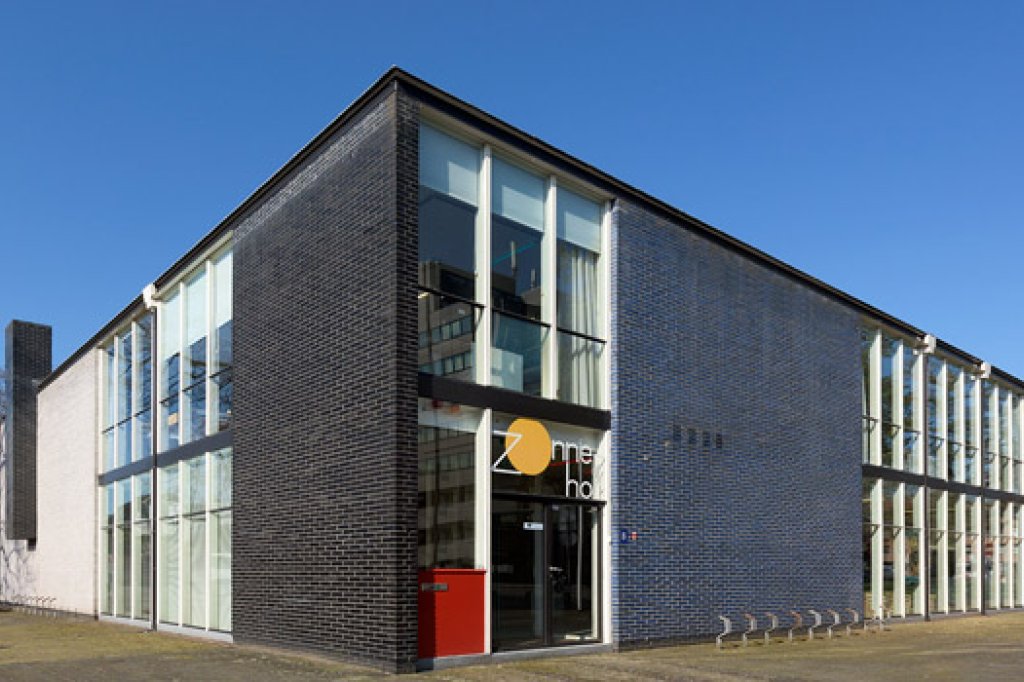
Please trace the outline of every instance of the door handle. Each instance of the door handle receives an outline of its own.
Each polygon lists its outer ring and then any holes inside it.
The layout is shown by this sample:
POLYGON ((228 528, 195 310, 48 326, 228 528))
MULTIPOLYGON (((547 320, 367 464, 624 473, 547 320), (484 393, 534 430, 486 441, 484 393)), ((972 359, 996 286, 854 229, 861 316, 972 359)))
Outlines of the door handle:
POLYGON ((562 567, 554 566, 549 566, 548 568, 549 572, 554 573, 561 573, 565 571, 562 567))

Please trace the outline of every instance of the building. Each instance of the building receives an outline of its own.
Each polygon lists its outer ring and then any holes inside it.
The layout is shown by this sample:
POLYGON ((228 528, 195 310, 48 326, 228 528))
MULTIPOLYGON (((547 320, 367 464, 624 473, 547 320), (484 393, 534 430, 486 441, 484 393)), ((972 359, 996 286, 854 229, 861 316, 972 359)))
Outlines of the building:
POLYGON ((444 663, 447 657, 562 647, 590 650, 699 639, 718 631, 718 614, 803 608, 886 609, 901 617, 1021 606, 1022 419, 1024 382, 805 274, 397 69, 393 68, 220 224, 52 372, 48 327, 18 321, 7 326, 8 404, 4 469, 3 597, 46 595, 56 607, 147 627, 323 652, 400 671, 444 663))

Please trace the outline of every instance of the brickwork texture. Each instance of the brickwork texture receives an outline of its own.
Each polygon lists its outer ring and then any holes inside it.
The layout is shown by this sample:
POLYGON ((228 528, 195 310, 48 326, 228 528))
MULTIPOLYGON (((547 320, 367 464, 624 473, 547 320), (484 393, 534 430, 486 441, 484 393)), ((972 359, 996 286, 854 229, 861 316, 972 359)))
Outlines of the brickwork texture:
POLYGON ((8 421, 6 431, 7 442, 5 450, 8 460, 5 464, 6 486, 6 538, 13 540, 35 539, 37 535, 36 481, 37 423, 37 383, 47 376, 52 369, 51 344, 52 331, 49 326, 15 320, 9 323, 6 329, 5 346, 6 353, 8 421))
POLYGON ((857 314, 807 287, 629 202, 618 201, 614 216, 613 307, 613 486, 612 505, 613 541, 612 612, 615 644, 622 646, 705 637, 720 630, 719 613, 737 620, 741 611, 785 611, 792 608, 861 608, 860 430, 860 373, 857 314), (636 542, 619 542, 622 529, 638 532, 636 542))
POLYGON ((233 618, 235 640, 315 650, 395 671, 412 671, 416 656, 416 598, 417 488, 415 331, 417 106, 395 87, 366 104, 235 226, 234 306, 236 379, 234 438, 233 618))
POLYGON ((34 565, 32 591, 25 593, 53 598, 52 607, 63 610, 94 613, 96 605, 96 533, 97 495, 98 351, 91 350, 80 357, 57 378, 40 391, 38 397, 38 431, 37 472, 38 537, 33 559, 34 565))

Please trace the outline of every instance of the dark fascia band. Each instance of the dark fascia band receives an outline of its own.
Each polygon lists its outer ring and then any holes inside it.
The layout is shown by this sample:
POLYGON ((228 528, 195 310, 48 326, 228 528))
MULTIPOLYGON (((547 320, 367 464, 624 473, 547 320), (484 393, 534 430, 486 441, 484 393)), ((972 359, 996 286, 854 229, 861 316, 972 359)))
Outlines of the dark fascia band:
POLYGON ((611 429, 611 411, 587 407, 523 394, 515 391, 465 382, 419 372, 418 379, 418 396, 484 408, 490 408, 514 415, 604 430, 611 429))
POLYGON ((233 446, 233 434, 230 429, 186 444, 172 450, 161 453, 155 458, 149 457, 128 464, 104 473, 98 476, 98 484, 101 486, 149 471, 157 466, 164 467, 207 453, 233 446))
POLYGON ((863 477, 878 478, 921 486, 927 485, 928 489, 945 490, 955 493, 970 495, 988 499, 1024 504, 1024 495, 1003 490, 992 489, 965 483, 947 480, 922 474, 893 469, 876 465, 862 464, 863 477))

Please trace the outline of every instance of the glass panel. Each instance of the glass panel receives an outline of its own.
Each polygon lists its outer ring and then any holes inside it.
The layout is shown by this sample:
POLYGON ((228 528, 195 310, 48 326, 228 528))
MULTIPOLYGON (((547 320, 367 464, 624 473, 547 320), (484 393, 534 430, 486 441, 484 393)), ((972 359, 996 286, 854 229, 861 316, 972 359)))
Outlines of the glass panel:
POLYGON ((132 393, 132 336, 129 331, 122 335, 117 337, 118 356, 117 367, 118 376, 117 393, 117 417, 119 421, 129 418, 132 413, 131 397, 132 393))
POLYGON ((477 212, 479 153, 477 149, 447 136, 428 126, 421 126, 420 133, 419 249, 419 284, 471 300, 475 297, 475 229, 477 212))
POLYGON ((965 542, 965 562, 964 571, 966 578, 966 591, 965 600, 967 610, 977 610, 979 606, 977 599, 980 578, 978 552, 979 554, 979 544, 978 535, 974 534, 967 534, 964 536, 965 542))
POLYGON ((1013 603, 1013 597, 1011 585, 1012 558, 1010 555, 1010 550, 1012 546, 1010 538, 1004 537, 999 540, 1000 553, 999 551, 1000 571, 1000 605, 1003 607, 1012 607, 1013 603))
POLYGON ((180 581, 179 558, 179 522, 177 517, 162 518, 160 522, 159 587, 159 620, 175 624, 179 623, 179 595, 180 581))
POLYGON ((117 371, 114 344, 111 344, 103 348, 104 358, 104 373, 105 377, 104 390, 104 399, 103 422, 103 426, 113 426, 116 422, 117 388, 118 384, 117 379, 117 371))
POLYGON ((214 382, 217 395, 217 430, 222 431, 229 428, 232 422, 233 404, 233 370, 229 369, 223 371, 214 377, 214 382))
POLYGON ((939 472, 939 449, 942 443, 945 432, 944 423, 941 427, 938 420, 939 400, 939 379, 944 362, 933 357, 927 357, 927 437, 926 441, 927 455, 927 475, 939 477, 945 472, 939 472))
POLYGON ((189 416, 187 441, 194 441, 203 437, 206 432, 206 388, 205 381, 202 380, 185 390, 184 395, 189 416))
POLYGON ((559 240, 558 245, 557 305, 557 325, 562 328, 591 336, 602 337, 600 285, 598 262, 598 254, 584 249, 574 244, 559 240))
POLYGON ((961 371, 952 365, 947 364, 946 405, 947 426, 946 427, 948 480, 962 480, 960 473, 960 461, 962 457, 962 451, 961 438, 957 430, 958 400, 957 395, 961 371))
POLYGON ((133 545, 135 574, 135 602, 134 617, 138 619, 149 619, 151 615, 151 578, 152 574, 151 557, 151 533, 149 521, 134 523, 134 541, 133 545))
POLYGON ((101 537, 103 544, 102 550, 104 559, 101 604, 101 612, 106 615, 113 615, 115 586, 115 526, 110 526, 102 530, 101 537))
POLYGON ((501 217, 518 224, 542 232, 544 228, 544 209, 546 190, 546 183, 545 179, 509 163, 495 156, 492 160, 492 210, 495 216, 501 217))
POLYGON ((123 617, 131 617, 131 586, 132 564, 131 537, 131 479, 125 479, 116 483, 117 497, 117 550, 118 554, 117 569, 117 576, 116 615, 123 617))
POLYGON ((975 411, 977 403, 977 380, 969 376, 965 378, 965 440, 969 443, 975 445, 979 445, 976 430, 977 421, 975 411))
POLYGON ((905 535, 905 544, 904 569, 905 611, 907 615, 919 615, 923 613, 923 601, 922 596, 923 588, 921 570, 921 530, 908 528, 904 531, 905 535))
POLYGON ((102 437, 103 441, 103 452, 104 470, 109 471, 115 468, 115 428, 111 427, 104 432, 102 437))
POLYGON ((179 612, 178 608, 180 576, 179 565, 179 525, 178 516, 180 512, 179 465, 175 464, 158 472, 159 492, 158 510, 160 515, 159 534, 158 617, 162 622, 179 623, 179 612))
POLYGON ((210 475, 210 501, 209 508, 214 510, 231 507, 232 503, 232 449, 225 449, 210 454, 210 461, 211 470, 210 475))
POLYGON ((101 583, 100 609, 103 614, 113 615, 113 607, 115 568, 115 504, 114 485, 110 484, 100 489, 101 503, 101 555, 103 559, 101 583))
POLYGON ((590 340, 563 332, 558 332, 558 371, 559 377, 557 398, 561 400, 593 407, 601 407, 601 360, 605 347, 605 343, 590 340))
POLYGON ((963 572, 963 566, 959 559, 959 549, 963 542, 962 533, 956 532, 948 532, 947 553, 948 580, 947 584, 948 606, 949 611, 961 610, 963 601, 960 592, 960 584, 959 579, 963 572))
POLYGON ((222 631, 231 631, 231 559, 232 555, 231 532, 232 514, 230 510, 223 510, 211 514, 210 543, 211 552, 210 563, 210 628, 222 631))
POLYGON ((206 340, 207 322, 206 318, 207 302, 207 294, 205 270, 201 270, 186 283, 185 291, 186 295, 186 340, 189 364, 186 368, 185 372, 190 384, 204 377, 206 370, 206 340))
POLYGON ((139 365, 139 384, 136 403, 134 408, 136 412, 151 408, 152 398, 152 315, 146 315, 137 320, 137 336, 136 341, 138 356, 137 361, 139 365))
POLYGON ((161 445, 165 450, 173 449, 179 445, 179 412, 178 393, 180 385, 180 319, 181 297, 176 291, 161 307, 161 315, 159 328, 160 336, 160 358, 162 371, 160 432, 159 437, 161 445))
POLYGON ((998 541, 998 520, 995 516, 996 510, 996 503, 986 499, 983 504, 983 514, 984 534, 983 538, 984 548, 984 566, 985 608, 997 608, 996 595, 996 580, 998 541))
POLYGON ((117 429, 117 466, 123 466, 130 463, 130 456, 132 444, 132 425, 130 419, 118 424, 117 429))
POLYGON ((151 476, 148 472, 135 477, 134 516, 135 521, 149 520, 151 516, 151 476))
POLYGON ((216 332, 214 339, 215 343, 214 356, 215 365, 212 371, 217 372, 232 366, 232 337, 231 333, 232 321, 232 291, 233 259, 232 252, 228 251, 213 263, 215 289, 214 290, 214 328, 216 332))
POLYGON ((551 606, 551 640, 552 644, 594 641, 598 636, 598 602, 600 591, 598 580, 598 514, 596 508, 574 505, 551 505, 549 513, 549 531, 548 578, 551 606))
POLYGON ((896 405, 902 383, 895 373, 895 360, 900 347, 897 340, 883 335, 882 342, 881 379, 882 400, 881 407, 882 432, 882 465, 889 467, 894 466, 896 444, 901 444, 900 431, 900 420, 896 412, 896 405))
POLYGON ((541 319, 541 296, 543 273, 541 262, 541 252, 542 232, 495 214, 492 218, 492 249, 491 253, 492 301, 496 309, 513 313, 537 320, 541 319))
POLYGON ((533 395, 540 396, 542 392, 542 348, 548 331, 545 327, 516 318, 494 313, 492 319, 493 342, 491 375, 492 385, 533 395))
POLYGON ((911 348, 904 346, 903 357, 903 414, 902 418, 903 426, 904 469, 908 471, 920 472, 920 464, 917 452, 920 439, 915 423, 914 413, 916 404, 916 384, 914 370, 917 357, 911 348))
POLYGON ((136 459, 148 457, 152 455, 152 425, 151 420, 152 414, 150 410, 145 410, 137 415, 136 419, 138 426, 138 437, 136 440, 136 459))
POLYGON ((478 189, 479 149, 447 135, 428 125, 421 125, 419 139, 419 162, 420 184, 435 191, 458 199, 473 206, 477 205, 478 189))
POLYGON ((418 324, 419 338, 418 361, 419 370, 426 373, 445 376, 468 381, 474 381, 476 333, 481 313, 475 306, 450 297, 421 292, 418 299, 418 324))
POLYGON ((214 394, 210 398, 211 402, 216 402, 217 409, 214 427, 215 431, 223 431, 230 427, 233 397, 232 369, 233 361, 232 282, 233 255, 229 250, 214 262, 214 303, 213 364, 211 372, 215 373, 213 385, 214 394))
POLYGON ((492 506, 492 647, 496 651, 544 646, 544 584, 547 570, 544 561, 545 518, 544 507, 541 503, 494 499, 492 506))
POLYGON ((475 566, 474 540, 475 518, 475 436, 482 413, 477 409, 438 401, 421 400, 419 410, 419 492, 418 499, 419 521, 419 564, 420 569, 435 568, 471 568, 475 566))
POLYGON ((184 466, 184 485, 183 489, 184 497, 182 501, 182 514, 200 513, 206 509, 205 500, 205 490, 206 486, 205 475, 205 457, 201 456, 185 461, 184 466))
POLYGON ((184 556, 184 572, 182 607, 182 624, 200 627, 206 627, 206 523, 205 514, 198 514, 183 517, 183 527, 184 535, 182 539, 184 556))

